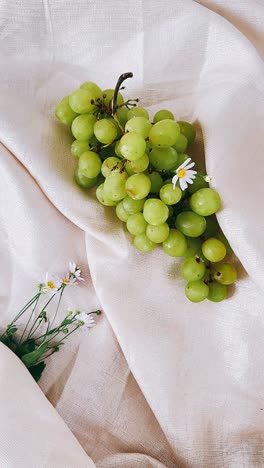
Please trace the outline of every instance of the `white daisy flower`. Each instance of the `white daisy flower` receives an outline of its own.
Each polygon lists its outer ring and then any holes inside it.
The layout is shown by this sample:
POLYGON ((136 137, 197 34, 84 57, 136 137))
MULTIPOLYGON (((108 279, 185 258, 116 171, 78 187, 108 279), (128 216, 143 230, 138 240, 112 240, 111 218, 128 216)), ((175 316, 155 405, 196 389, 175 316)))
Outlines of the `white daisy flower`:
POLYGON ((81 275, 81 271, 80 267, 76 265, 77 264, 73 262, 69 262, 69 268, 70 276, 74 278, 79 281, 84 281, 84 279, 79 275, 81 275))
POLYGON ((51 275, 47 272, 44 280, 41 284, 40 286, 41 288, 41 292, 45 293, 49 292, 50 293, 57 293, 59 288, 61 284, 57 277, 51 275))
POLYGON ((96 322, 94 318, 91 314, 87 314, 86 312, 81 312, 77 315, 76 320, 77 322, 81 324, 79 325, 86 325, 86 327, 91 328, 93 328, 96 324, 96 322))
POLYGON ((78 284, 77 283, 77 279, 74 277, 69 274, 71 273, 68 273, 60 279, 61 283, 61 285, 70 285, 70 286, 78 284))
POLYGON ((196 164, 193 162, 190 163, 191 159, 192 158, 189 158, 181 164, 176 170, 176 175, 172 178, 172 182, 175 188, 177 182, 179 179, 179 183, 182 190, 185 190, 188 186, 188 184, 193 184, 193 179, 195 179, 197 173, 198 172, 190 169, 196 164))

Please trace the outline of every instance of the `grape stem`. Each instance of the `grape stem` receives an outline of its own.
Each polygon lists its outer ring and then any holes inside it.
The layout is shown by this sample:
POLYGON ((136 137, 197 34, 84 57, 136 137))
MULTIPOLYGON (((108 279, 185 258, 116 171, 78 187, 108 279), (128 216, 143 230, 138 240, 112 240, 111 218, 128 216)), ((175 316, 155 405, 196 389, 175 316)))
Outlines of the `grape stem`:
POLYGON ((115 87, 114 93, 112 101, 112 115, 115 116, 117 109, 117 101, 118 93, 122 84, 127 78, 131 78, 133 77, 133 73, 131 72, 126 72, 128 73, 123 73, 119 78, 115 87))

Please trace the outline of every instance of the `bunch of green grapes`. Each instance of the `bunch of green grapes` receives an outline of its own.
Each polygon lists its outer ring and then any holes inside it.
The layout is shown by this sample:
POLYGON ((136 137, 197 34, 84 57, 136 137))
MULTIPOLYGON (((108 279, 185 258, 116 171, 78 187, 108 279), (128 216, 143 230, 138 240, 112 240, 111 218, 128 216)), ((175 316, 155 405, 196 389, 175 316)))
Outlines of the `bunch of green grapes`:
POLYGON ((181 275, 187 282, 185 293, 188 299, 193 302, 200 302, 206 299, 216 302, 224 300, 228 293, 227 288, 237 280, 236 268, 230 263, 221 263, 231 251, 230 247, 218 224, 215 214, 221 207, 221 200, 218 192, 209 187, 206 176, 191 169, 194 165, 187 153, 189 146, 193 144, 196 134, 194 126, 184 121, 176 121, 171 111, 162 109, 155 114, 152 122, 146 109, 138 106, 138 99, 125 101, 119 90, 123 81, 132 74, 121 75, 115 89, 102 90, 98 85, 92 82, 86 82, 57 105, 55 112, 56 117, 63 123, 70 126, 74 140, 71 146, 71 153, 77 161, 74 177, 77 184, 84 189, 96 188, 96 197, 101 204, 110 207, 114 207, 117 217, 126 224, 126 228, 133 237, 133 244, 140 252, 149 252, 160 245, 168 256, 184 258, 181 268, 181 275))

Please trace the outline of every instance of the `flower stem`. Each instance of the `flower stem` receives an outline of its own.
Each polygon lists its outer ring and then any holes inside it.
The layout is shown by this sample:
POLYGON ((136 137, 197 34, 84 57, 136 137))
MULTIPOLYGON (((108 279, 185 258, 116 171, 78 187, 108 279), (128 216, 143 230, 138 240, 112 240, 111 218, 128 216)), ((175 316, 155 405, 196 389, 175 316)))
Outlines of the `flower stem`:
POLYGON ((128 73, 123 73, 119 78, 116 85, 114 92, 112 103, 112 114, 113 116, 116 114, 117 108, 117 99, 119 90, 122 84, 127 78, 131 78, 133 77, 133 73, 131 72, 126 72, 128 73))
MULTIPOLYGON (((62 297, 64 289, 66 288, 62 286, 62 288, 60 294, 59 300, 57 306, 52 322, 51 321, 50 326, 51 328, 56 318, 58 312, 62 297)), ((47 333, 49 330, 49 325, 47 328, 47 333)))
POLYGON ((15 322, 25 313, 28 308, 30 308, 39 297, 41 293, 37 293, 34 297, 30 299, 26 305, 21 309, 17 315, 10 324, 8 324, 7 328, 0 336, 0 342, 2 339, 6 334, 8 329, 10 329, 15 322))
POLYGON ((76 329, 80 328, 80 325, 78 325, 66 335, 59 341, 56 343, 56 346, 60 345, 63 341, 71 335, 76 329))
POLYGON ((38 327, 34 330, 34 328, 38 320, 39 316, 45 309, 52 300, 54 298, 55 294, 54 293, 44 306, 41 311, 39 315, 38 313, 38 317, 35 320, 27 336, 27 340, 32 336, 38 327))
POLYGON ((33 316, 37 306, 39 299, 41 295, 41 294, 40 292, 33 308, 29 318, 22 334, 20 338, 19 343, 20 344, 24 336, 28 326, 33 316))
POLYGON ((113 96, 111 109, 113 118, 114 118, 123 134, 124 134, 124 129, 118 119, 117 114, 117 103, 118 93, 120 88, 122 84, 127 78, 131 78, 133 77, 133 73, 132 72, 128 72, 121 75, 120 76, 115 87, 114 94, 113 96))
POLYGON ((34 303, 38 298, 40 294, 41 293, 37 293, 33 298, 31 298, 29 302, 21 309, 17 315, 13 320, 10 325, 10 326, 14 324, 20 317, 30 306, 34 304, 34 303))

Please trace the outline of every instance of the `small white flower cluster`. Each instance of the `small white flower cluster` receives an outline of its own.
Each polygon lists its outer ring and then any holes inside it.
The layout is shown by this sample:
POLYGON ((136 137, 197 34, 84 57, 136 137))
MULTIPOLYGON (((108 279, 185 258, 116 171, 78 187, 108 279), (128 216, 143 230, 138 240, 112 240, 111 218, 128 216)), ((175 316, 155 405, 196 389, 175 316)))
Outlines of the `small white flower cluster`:
POLYGON ((81 326, 86 325, 87 328, 92 328, 97 324, 93 315, 96 314, 96 315, 100 315, 100 311, 89 313, 82 311, 73 311, 72 308, 68 308, 67 312, 67 316, 69 319, 73 318, 76 323, 81 327, 81 326))
POLYGON ((76 265, 77 264, 73 262, 69 262, 69 269, 67 273, 61 277, 59 277, 46 273, 45 277, 43 282, 39 285, 41 293, 50 293, 55 294, 63 288, 67 286, 72 286, 77 285, 81 281, 85 281, 81 276, 81 271, 80 267, 76 265))

